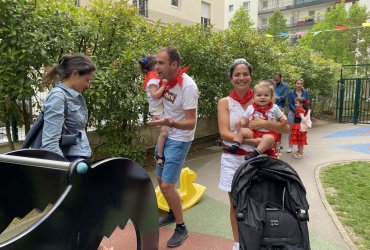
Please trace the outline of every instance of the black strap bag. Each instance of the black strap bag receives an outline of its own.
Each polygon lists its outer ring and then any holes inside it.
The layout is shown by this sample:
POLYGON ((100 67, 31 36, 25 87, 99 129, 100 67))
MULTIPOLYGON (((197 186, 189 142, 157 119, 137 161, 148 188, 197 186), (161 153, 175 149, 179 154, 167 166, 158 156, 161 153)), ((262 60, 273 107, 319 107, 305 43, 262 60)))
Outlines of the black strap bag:
MULTIPOLYGON (((33 124, 23 143, 21 148, 26 149, 24 148, 29 148, 40 149, 42 145, 42 137, 44 121, 44 112, 42 111, 37 118, 33 124)), ((61 138, 59 143, 61 147, 69 146, 78 144, 77 143, 77 139, 81 138, 81 133, 79 132, 75 134, 73 134, 69 133, 67 128, 64 123, 63 126, 61 138)), ((68 111, 67 100, 65 98, 65 110, 64 114, 66 118, 68 111)))

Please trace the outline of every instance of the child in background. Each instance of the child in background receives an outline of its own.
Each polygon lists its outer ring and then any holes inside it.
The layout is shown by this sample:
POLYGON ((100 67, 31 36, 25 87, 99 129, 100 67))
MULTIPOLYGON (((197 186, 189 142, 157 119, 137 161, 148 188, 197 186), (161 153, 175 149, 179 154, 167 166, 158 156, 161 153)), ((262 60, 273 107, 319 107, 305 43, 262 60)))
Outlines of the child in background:
MULTIPOLYGON (((161 118, 163 114, 163 103, 162 96, 167 84, 167 80, 160 81, 158 74, 155 69, 156 63, 156 58, 153 56, 148 56, 142 58, 138 60, 141 70, 145 75, 144 83, 143 88, 146 93, 149 106, 149 112, 153 120, 156 120, 161 118)), ((155 157, 158 165, 163 166, 164 158, 163 151, 165 142, 168 136, 168 128, 165 126, 161 126, 160 133, 157 142, 157 154, 155 157)))
POLYGON ((290 139, 289 144, 292 145, 297 145, 298 147, 298 151, 293 154, 293 158, 300 159, 304 158, 303 157, 303 151, 304 145, 307 145, 307 131, 302 131, 301 128, 301 121, 303 120, 307 113, 309 108, 309 103, 306 99, 302 97, 299 97, 295 99, 295 103, 296 111, 294 117, 294 122, 291 126, 290 139))
POLYGON ((233 144, 227 148, 228 152, 236 154, 238 152, 240 144, 244 141, 246 142, 250 139, 249 143, 256 144, 251 140, 258 140, 259 144, 255 150, 245 157, 246 160, 256 157, 261 154, 266 152, 274 147, 275 143, 280 139, 278 133, 264 129, 256 131, 247 128, 250 120, 257 119, 262 119, 272 121, 279 121, 284 124, 287 124, 287 118, 277 105, 273 103, 274 91, 274 86, 267 81, 260 81, 254 88, 254 100, 253 104, 249 106, 243 115, 244 118, 234 125, 239 128, 235 135, 233 144))
MULTIPOLYGON (((290 127, 294 122, 294 118, 296 110, 295 103, 295 99, 299 97, 303 97, 304 98, 308 101, 310 100, 310 96, 307 90, 304 89, 304 81, 302 78, 298 78, 297 80, 296 78, 294 85, 294 89, 289 93, 288 98, 288 105, 289 109, 288 116, 288 123, 290 127)), ((286 152, 290 154, 293 150, 293 145, 289 144, 288 148, 286 152)), ((288 144, 290 140, 290 132, 288 138, 288 144)))

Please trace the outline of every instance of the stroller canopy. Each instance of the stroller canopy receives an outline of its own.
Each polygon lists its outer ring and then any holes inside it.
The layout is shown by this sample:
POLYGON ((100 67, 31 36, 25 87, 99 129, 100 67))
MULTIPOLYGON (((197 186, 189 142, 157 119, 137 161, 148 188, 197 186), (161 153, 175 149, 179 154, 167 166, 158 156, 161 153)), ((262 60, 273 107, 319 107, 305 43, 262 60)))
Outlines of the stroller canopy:
POLYGON ((279 237, 285 240, 285 245, 293 245, 299 249, 309 249, 309 244, 307 224, 309 206, 306 197, 306 191, 302 182, 296 171, 287 163, 278 159, 266 156, 262 156, 248 160, 239 167, 234 176, 232 183, 232 190, 231 192, 233 203, 236 208, 236 213, 238 222, 239 234, 241 244, 249 246, 241 249, 267 249, 264 242, 268 237, 269 232, 267 228, 272 226, 272 230, 278 230, 278 233, 274 233, 275 240, 279 237), (278 228, 271 224, 271 213, 281 219, 288 214, 289 222, 284 223, 280 221, 278 228), (300 232, 299 235, 294 232, 300 232), (281 212, 273 212, 278 210, 281 212))
MULTIPOLYGON (((250 196, 248 193, 252 188, 261 192, 260 197, 272 197, 271 193, 275 193, 273 189, 269 190, 265 190, 264 180, 269 180, 275 182, 278 186, 282 182, 286 184, 287 190, 286 190, 294 203, 293 210, 299 209, 308 210, 309 206, 306 197, 306 190, 298 174, 290 165, 283 161, 278 159, 266 156, 262 156, 247 161, 239 167, 234 176, 232 183, 232 198, 235 206, 237 206, 239 211, 244 210, 247 202, 246 199, 250 196)), ((272 184, 271 188, 276 188, 278 187, 272 184)), ((274 200, 273 196, 271 200, 274 200)))

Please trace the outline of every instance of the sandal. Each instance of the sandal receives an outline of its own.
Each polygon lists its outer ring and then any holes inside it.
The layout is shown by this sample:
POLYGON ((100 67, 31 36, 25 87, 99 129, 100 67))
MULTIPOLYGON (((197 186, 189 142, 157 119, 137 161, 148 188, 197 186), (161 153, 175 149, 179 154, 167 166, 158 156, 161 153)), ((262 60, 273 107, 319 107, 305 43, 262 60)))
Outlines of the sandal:
POLYGON ((293 156, 293 158, 298 159, 303 159, 303 155, 302 155, 298 153, 294 153, 293 156))
POLYGON ((158 165, 163 168, 164 166, 164 164, 165 158, 157 155, 155 155, 154 158, 156 161, 157 165, 158 165))

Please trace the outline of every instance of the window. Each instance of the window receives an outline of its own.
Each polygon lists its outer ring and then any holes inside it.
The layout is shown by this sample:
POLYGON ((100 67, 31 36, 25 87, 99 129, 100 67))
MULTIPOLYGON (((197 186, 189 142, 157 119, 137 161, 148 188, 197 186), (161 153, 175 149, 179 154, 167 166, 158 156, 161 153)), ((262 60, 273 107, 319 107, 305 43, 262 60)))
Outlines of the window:
POLYGON ((319 21, 324 19, 324 13, 319 13, 321 12, 317 13, 317 20, 319 21))
POLYGON ((299 19, 299 11, 296 11, 292 12, 292 15, 290 21, 291 19, 291 25, 294 26, 295 26, 299 19))
POLYGON ((179 7, 179 0, 171 0, 171 5, 177 7, 179 7))
POLYGON ((283 6, 280 2, 279 0, 276 0, 276 7, 274 8, 279 8, 283 6))
POLYGON ((248 2, 243 2, 243 6, 248 12, 250 9, 250 1, 246 1, 248 2))
POLYGON ((136 8, 137 7, 139 15, 146 17, 148 17, 148 0, 133 0, 133 4, 136 8))
POLYGON ((201 4, 201 25, 204 27, 208 27, 210 26, 211 8, 210 4, 202 1, 201 4))
POLYGON ((201 17, 201 25, 206 28, 207 27, 211 26, 210 25, 210 19, 209 18, 201 17))
POLYGON ((261 23, 264 27, 265 25, 266 27, 268 19, 266 18, 262 18, 261 23))
POLYGON ((262 4, 262 9, 267 9, 268 7, 268 2, 267 1, 263 1, 262 4))
POLYGON ((234 8, 234 6, 233 5, 229 5, 229 12, 232 12, 234 8))
POLYGON ((315 18, 315 10, 311 10, 310 12, 309 10, 308 16, 311 17, 312 20, 316 19, 315 18))

